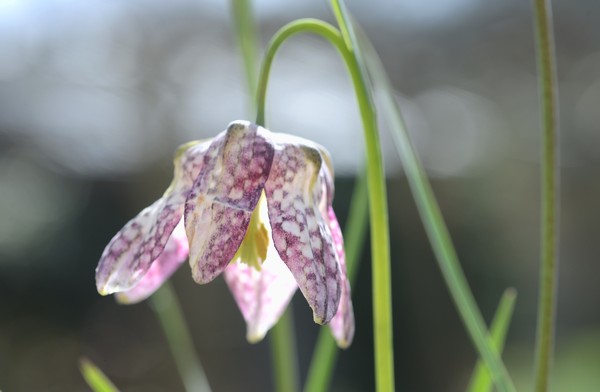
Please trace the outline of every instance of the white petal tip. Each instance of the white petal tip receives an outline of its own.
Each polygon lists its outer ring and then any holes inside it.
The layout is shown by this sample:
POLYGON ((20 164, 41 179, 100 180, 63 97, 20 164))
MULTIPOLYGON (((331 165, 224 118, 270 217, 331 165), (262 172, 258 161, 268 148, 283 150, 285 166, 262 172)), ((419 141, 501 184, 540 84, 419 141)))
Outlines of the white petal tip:
POLYGON ((350 346, 351 342, 347 340, 343 339, 344 340, 336 340, 336 345, 337 343, 338 348, 342 349, 346 349, 350 346))
POLYGON ((105 287, 107 286, 102 286, 104 287, 97 287, 97 289, 98 293, 102 296, 106 296, 114 293, 112 292, 105 287))
POLYGON ((327 321, 315 313, 313 311, 313 321, 317 324, 321 325, 325 325, 329 322, 327 321))
POLYGON ((255 344, 260 342, 264 339, 266 332, 259 332, 253 331, 255 332, 248 331, 247 335, 246 336, 247 341, 251 344, 255 344))

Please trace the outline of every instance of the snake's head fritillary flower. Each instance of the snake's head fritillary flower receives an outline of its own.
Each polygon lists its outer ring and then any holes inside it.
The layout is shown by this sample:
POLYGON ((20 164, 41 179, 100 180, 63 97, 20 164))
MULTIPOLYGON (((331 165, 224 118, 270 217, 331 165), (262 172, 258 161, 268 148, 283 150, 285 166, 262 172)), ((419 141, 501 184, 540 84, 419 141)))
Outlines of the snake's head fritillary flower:
POLYGON ((245 121, 234 121, 225 131, 208 141, 192 142, 180 147, 175 157, 175 174, 172 184, 162 197, 127 223, 105 248, 96 271, 97 288, 102 295, 115 294, 120 303, 136 303, 148 297, 189 257, 193 279, 200 284, 211 282, 222 272, 247 324, 248 341, 259 341, 278 320, 298 286, 312 309, 314 321, 320 324, 329 324, 339 347, 346 347, 351 343, 354 332, 354 318, 347 279, 342 234, 332 207, 333 191, 333 175, 330 157, 323 147, 304 139, 270 131, 245 121))

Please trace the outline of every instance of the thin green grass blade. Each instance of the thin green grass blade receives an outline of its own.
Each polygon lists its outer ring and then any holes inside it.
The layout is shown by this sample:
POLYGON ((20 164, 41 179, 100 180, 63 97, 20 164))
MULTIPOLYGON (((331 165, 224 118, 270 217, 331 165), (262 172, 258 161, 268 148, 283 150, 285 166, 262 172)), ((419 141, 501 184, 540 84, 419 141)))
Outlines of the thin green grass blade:
POLYGON ((242 57, 248 91, 252 98, 249 103, 251 112, 255 110, 255 104, 254 100, 257 84, 257 74, 258 40, 257 27, 255 21, 251 0, 231 0, 230 3, 233 19, 233 26, 242 57))
POLYGON ((553 359, 557 294, 558 266, 560 177, 559 160, 559 110, 557 68, 553 31, 552 4, 551 0, 532 0, 533 5, 536 36, 536 54, 540 100, 540 111, 542 128, 540 164, 541 168, 541 250, 537 327, 535 351, 535 392, 547 392, 550 388, 550 376, 553 359))
MULTIPOLYGON (((419 212, 443 276, 465 326, 476 348, 490 370, 495 384, 500 392, 516 391, 512 381, 501 359, 490 341, 486 326, 462 270, 448 230, 422 165, 413 147, 388 77, 375 50, 366 36, 353 20, 347 11, 339 13, 345 18, 347 28, 353 32, 348 37, 359 37, 357 45, 365 55, 366 67, 371 78, 372 86, 381 105, 382 113, 389 123, 395 146, 399 154, 419 212)), ((344 6, 339 9, 345 10, 344 6)))
POLYGON ((91 361, 87 357, 82 357, 79 361, 79 369, 83 377, 90 388, 95 392, 118 392, 118 389, 114 385, 98 367, 91 361))
POLYGON ((170 281, 166 281, 163 286, 152 295, 149 300, 152 308, 157 316, 164 333, 186 391, 191 392, 210 392, 211 390, 206 375, 195 350, 192 338, 176 294, 170 281))
MULTIPOLYGON (((510 325, 517 296, 515 288, 508 288, 503 294, 490 327, 490 335, 494 345, 499 353, 503 351, 505 340, 510 325)), ((475 368, 467 390, 470 392, 487 392, 491 391, 492 385, 491 377, 489 371, 482 360, 479 359, 475 368)))

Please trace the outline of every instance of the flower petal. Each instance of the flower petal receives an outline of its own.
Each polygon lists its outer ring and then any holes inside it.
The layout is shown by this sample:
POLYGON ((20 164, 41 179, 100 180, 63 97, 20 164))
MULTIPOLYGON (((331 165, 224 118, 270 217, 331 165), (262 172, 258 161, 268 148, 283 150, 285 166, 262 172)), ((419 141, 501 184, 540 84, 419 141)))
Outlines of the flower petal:
POLYGON ((183 206, 190 189, 203 164, 203 156, 210 143, 197 143, 184 146, 175 156, 175 175, 172 184, 162 197, 131 220, 112 239, 104 250, 96 271, 96 282, 99 293, 105 295, 128 290, 134 287, 143 277, 150 268, 152 262, 158 258, 162 252, 175 227, 181 219, 183 212, 183 206))
POLYGON ((253 267, 239 260, 229 265, 224 272, 224 277, 247 324, 247 340, 252 343, 262 340, 270 328, 278 321, 291 299, 297 288, 296 282, 293 276, 277 254, 276 250, 272 246, 260 271, 253 267))
POLYGON ((333 209, 331 205, 333 198, 334 189, 333 176, 333 169, 329 155, 325 149, 321 147, 319 150, 324 160, 325 164, 320 167, 319 178, 320 187, 316 187, 315 192, 315 198, 320 200, 319 208, 323 217, 326 221, 333 240, 335 250, 341 273, 342 289, 339 306, 335 315, 331 320, 329 325, 335 340, 340 348, 347 348, 352 342, 355 330, 355 323, 351 295, 350 285, 347 276, 345 255, 343 237, 340 227, 333 209))
POLYGON ((238 121, 230 124, 227 130, 215 138, 207 153, 204 165, 187 198, 185 205, 185 225, 190 245, 190 263, 194 280, 199 283, 206 283, 218 276, 232 259, 244 238, 252 213, 260 197, 272 163, 274 151, 272 144, 258 130, 258 126, 246 122, 238 121))
POLYGON ((143 277, 132 289, 122 292, 116 294, 116 298, 119 303, 128 304, 134 304, 146 299, 158 289, 164 281, 168 279, 185 260, 187 258, 189 248, 182 218, 173 231, 163 251, 160 255, 152 264, 148 271, 143 277))
POLYGON ((328 323, 335 314, 337 310, 341 293, 341 284, 340 273, 330 232, 319 210, 320 198, 317 194, 319 188, 316 184, 322 161, 319 151, 311 146, 295 144, 282 144, 276 151, 268 181, 265 185, 265 191, 267 198, 269 217, 271 224, 275 248, 294 276, 302 292, 312 309, 315 322, 322 324, 328 323))
POLYGON ((329 207, 327 212, 328 218, 328 225, 330 229, 334 243, 340 266, 341 271, 342 289, 339 306, 336 314, 331 320, 329 325, 333 335, 339 347, 343 348, 347 348, 352 342, 355 330, 355 323, 352 303, 350 285, 346 275, 346 265, 343 238, 340 227, 332 207, 329 207))

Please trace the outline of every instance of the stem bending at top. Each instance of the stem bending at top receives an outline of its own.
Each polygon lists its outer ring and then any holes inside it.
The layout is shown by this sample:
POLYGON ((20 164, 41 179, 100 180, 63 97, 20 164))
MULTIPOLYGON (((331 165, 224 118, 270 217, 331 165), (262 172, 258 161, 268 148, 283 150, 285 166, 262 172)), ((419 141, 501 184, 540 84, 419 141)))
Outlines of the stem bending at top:
POLYGON ((335 27, 318 19, 306 18, 291 22, 281 28, 273 37, 269 43, 262 65, 260 72, 257 90, 257 113, 256 124, 265 126, 265 114, 266 94, 268 85, 268 81, 272 65, 275 55, 281 46, 286 40, 299 33, 311 33, 320 36, 332 44, 340 53, 345 58, 349 55, 339 32, 335 27))
POLYGON ((339 30, 327 23, 313 19, 302 19, 290 23, 279 30, 272 39, 266 53, 260 75, 257 93, 257 124, 265 125, 265 102, 268 78, 274 57, 280 46, 290 37, 299 33, 312 33, 323 37, 338 50, 348 70, 354 87, 363 125, 366 149, 369 204, 369 212, 371 232, 374 342, 375 346, 375 373, 376 387, 378 391, 394 391, 393 341, 392 332, 391 281, 388 218, 386 187, 384 171, 376 119, 374 110, 367 87, 367 82, 350 42, 343 37, 339 30))

